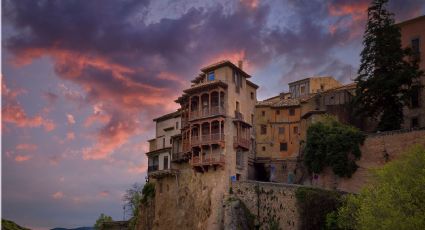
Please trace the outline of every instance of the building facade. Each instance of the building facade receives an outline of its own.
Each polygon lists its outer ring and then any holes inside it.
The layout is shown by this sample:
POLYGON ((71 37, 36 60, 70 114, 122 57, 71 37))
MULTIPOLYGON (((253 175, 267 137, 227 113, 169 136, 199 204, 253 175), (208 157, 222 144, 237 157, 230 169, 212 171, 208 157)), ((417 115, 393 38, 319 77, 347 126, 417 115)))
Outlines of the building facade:
POLYGON ((149 150, 146 154, 148 158, 148 178, 153 178, 157 179, 167 175, 174 175, 177 171, 171 166, 172 155, 173 137, 180 134, 181 118, 181 111, 175 111, 177 112, 170 113, 154 119, 155 124, 156 128, 155 133, 155 138, 148 140, 149 144, 149 150))
MULTIPOLYGON (((425 15, 416 18, 399 23, 398 25, 400 28, 401 34, 401 38, 402 46, 411 48, 414 55, 420 60, 419 64, 419 68, 425 72, 425 15)), ((414 128, 425 127, 425 89, 422 87, 425 86, 425 76, 422 76, 416 84, 417 84, 415 92, 412 96, 410 106, 405 108, 404 113, 405 114, 403 128, 414 128)))
POLYGON ((315 77, 307 78, 292 82, 288 84, 289 86, 289 92, 291 93, 291 97, 294 98, 301 98, 315 93, 322 92, 329 89, 340 86, 342 84, 336 80, 332 77, 331 76, 327 76, 325 77, 315 77))

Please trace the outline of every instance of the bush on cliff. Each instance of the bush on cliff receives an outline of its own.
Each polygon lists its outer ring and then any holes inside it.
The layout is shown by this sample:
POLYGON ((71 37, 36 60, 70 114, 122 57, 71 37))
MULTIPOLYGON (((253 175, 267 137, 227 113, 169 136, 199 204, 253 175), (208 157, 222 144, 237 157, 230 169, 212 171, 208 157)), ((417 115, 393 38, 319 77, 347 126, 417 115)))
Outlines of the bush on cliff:
POLYGON ((372 229, 376 230, 385 229, 425 229, 425 148, 422 146, 415 146, 400 158, 387 164, 383 167, 374 171, 374 180, 371 184, 361 191, 360 195, 350 195, 342 207, 338 210, 338 225, 343 229, 372 229))
POLYGON ((146 205, 148 200, 153 198, 155 195, 155 185, 152 183, 147 183, 142 187, 140 184, 134 183, 131 188, 127 190, 125 195, 123 199, 125 203, 125 207, 129 208, 131 212, 131 216, 129 222, 129 227, 130 229, 134 229, 137 223, 139 211, 141 205, 146 205))
POLYGON ((327 166, 331 167, 335 174, 342 177, 351 177, 358 167, 354 161, 361 158, 361 153, 359 145, 364 142, 365 136, 359 130, 354 127, 340 123, 334 117, 328 116, 321 121, 313 124, 307 130, 306 146, 304 152, 304 162, 310 172, 319 173, 327 166))
POLYGON ((326 229, 327 215, 335 211, 340 207, 341 203, 341 194, 335 191, 331 191, 313 188, 299 187, 295 194, 300 212, 301 229, 305 230, 314 229, 326 229))

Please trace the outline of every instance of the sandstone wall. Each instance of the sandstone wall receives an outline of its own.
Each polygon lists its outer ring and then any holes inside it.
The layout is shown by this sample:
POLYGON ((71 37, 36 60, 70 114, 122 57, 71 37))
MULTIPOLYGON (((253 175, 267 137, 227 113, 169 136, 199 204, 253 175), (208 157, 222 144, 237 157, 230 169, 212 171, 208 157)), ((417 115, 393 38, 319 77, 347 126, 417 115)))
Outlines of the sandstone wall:
POLYGON ((282 184, 262 182, 252 181, 246 181, 242 182, 232 182, 232 192, 234 196, 242 201, 250 212, 257 217, 256 223, 260 225, 260 229, 268 229, 269 225, 272 221, 272 220, 277 221, 281 229, 298 229, 300 224, 299 221, 299 214, 296 201, 295 193, 299 185, 282 184))
POLYGON ((316 176, 316 180, 314 177, 310 177, 302 184, 315 186, 327 189, 334 189, 354 193, 358 193, 361 189, 370 179, 371 175, 370 170, 382 166, 387 162, 398 158, 413 145, 418 144, 425 146, 425 130, 416 130, 412 131, 398 131, 369 135, 366 139, 363 146, 361 147, 362 155, 361 159, 357 163, 359 167, 355 173, 351 178, 340 178, 334 175, 331 169, 326 169, 321 174, 316 176))

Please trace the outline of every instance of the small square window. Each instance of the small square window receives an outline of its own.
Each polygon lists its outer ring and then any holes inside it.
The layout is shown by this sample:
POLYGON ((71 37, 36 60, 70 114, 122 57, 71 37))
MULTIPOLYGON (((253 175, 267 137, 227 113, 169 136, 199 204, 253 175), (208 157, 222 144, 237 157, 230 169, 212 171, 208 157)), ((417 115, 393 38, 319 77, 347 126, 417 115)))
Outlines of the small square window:
POLYGON ((287 151, 287 143, 280 143, 280 151, 287 151))
POLYGON ((262 148, 262 151, 266 151, 266 147, 264 145, 262 148))
POLYGON ((208 81, 212 81, 215 80, 215 76, 214 72, 210 72, 208 75, 208 81))
POLYGON ((294 116, 295 114, 295 109, 294 108, 290 108, 289 110, 289 114, 290 116, 294 116))
POLYGON ((283 127, 279 127, 279 134, 284 134, 285 132, 285 128, 283 127))
POLYGON ((263 135, 267 133, 267 126, 265 125, 261 125, 261 134, 263 134, 263 135))

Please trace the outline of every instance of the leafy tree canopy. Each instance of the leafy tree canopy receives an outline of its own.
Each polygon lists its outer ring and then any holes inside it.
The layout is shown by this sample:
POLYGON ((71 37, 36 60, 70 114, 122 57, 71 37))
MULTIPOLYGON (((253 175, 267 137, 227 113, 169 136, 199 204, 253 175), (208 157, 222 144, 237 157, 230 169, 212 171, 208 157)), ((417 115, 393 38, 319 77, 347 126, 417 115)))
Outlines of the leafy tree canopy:
POLYGON ((113 221, 112 217, 110 216, 108 216, 102 213, 96 221, 95 225, 94 226, 95 229, 97 230, 101 230, 102 228, 103 221, 104 222, 108 222, 113 221))
POLYGON ((402 49, 401 44, 401 35, 399 27, 394 24, 394 15, 386 9, 386 4, 389 0, 373 0, 368 9, 368 19, 363 41, 364 48, 361 54, 361 62, 357 77, 354 81, 357 83, 356 96, 353 100, 358 113, 375 118, 380 120, 377 128, 382 131, 400 129, 403 119, 403 106, 408 105, 412 94, 415 89, 411 85, 424 73, 418 69, 418 55, 412 55, 411 49, 402 49))
POLYGON ((377 230, 384 229, 425 229, 425 153, 425 148, 422 146, 415 146, 398 160, 392 161, 374 172, 375 177, 374 182, 367 187, 358 195, 350 195, 343 206, 338 210, 338 224, 341 229, 373 229, 377 230))
POLYGON ((361 153, 359 145, 363 143, 365 136, 359 130, 354 127, 340 123, 333 117, 327 116, 321 121, 313 124, 308 128, 307 133, 306 146, 304 152, 304 162, 310 172, 319 173, 327 166, 330 166, 335 174, 342 177, 351 177, 358 167, 355 161, 361 157, 361 153))

